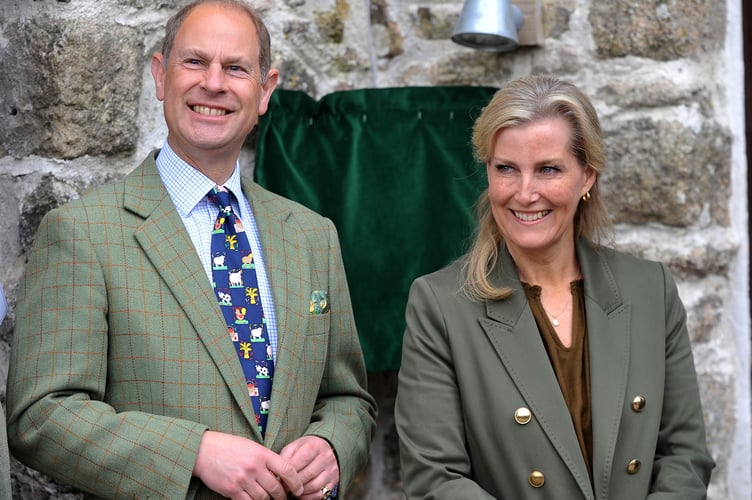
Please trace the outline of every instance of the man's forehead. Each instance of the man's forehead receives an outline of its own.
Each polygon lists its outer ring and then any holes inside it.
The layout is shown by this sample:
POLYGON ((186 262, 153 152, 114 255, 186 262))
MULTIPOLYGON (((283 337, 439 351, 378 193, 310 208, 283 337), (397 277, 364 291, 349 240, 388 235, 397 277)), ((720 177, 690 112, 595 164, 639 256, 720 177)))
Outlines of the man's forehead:
POLYGON ((252 47, 258 47, 258 39, 254 22, 248 13, 238 7, 226 6, 222 4, 202 4, 190 12, 178 30, 175 37, 175 48, 182 53, 207 51, 208 47, 204 47, 208 39, 213 42, 217 41, 214 33, 218 33, 218 38, 222 38, 222 34, 237 28, 237 23, 244 23, 249 28, 241 27, 238 31, 238 39, 247 37, 248 45, 239 44, 234 56, 230 54, 233 44, 222 43, 222 52, 233 58, 249 57, 253 51, 252 47), (217 23, 205 20, 206 17, 212 17, 217 15, 225 17, 231 21, 226 25, 221 25, 217 23), (208 10, 207 7, 215 7, 208 10))
POLYGON ((255 24, 250 14, 240 6, 215 2, 210 3, 200 4, 192 9, 185 18, 180 29, 186 26, 191 21, 197 22, 199 18, 212 15, 216 15, 225 16, 234 20, 246 20, 252 27, 255 33, 255 24))

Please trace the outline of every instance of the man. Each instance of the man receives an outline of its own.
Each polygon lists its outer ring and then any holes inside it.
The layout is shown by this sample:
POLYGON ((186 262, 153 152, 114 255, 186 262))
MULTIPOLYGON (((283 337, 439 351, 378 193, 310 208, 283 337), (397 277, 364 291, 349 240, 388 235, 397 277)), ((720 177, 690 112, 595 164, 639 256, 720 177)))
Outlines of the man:
MULTIPOLYGON (((6 431, 5 412, 1 404, 0 406, 0 499, 10 499, 11 495, 10 464, 6 431)), ((8 308, 2 285, 0 283, 0 325, 6 315, 8 308)))
MULTIPOLYGON (((374 428, 375 404, 367 392, 363 359, 354 324, 336 232, 331 222, 238 176, 238 157, 245 139, 265 111, 278 79, 278 71, 270 68, 269 35, 256 13, 239 0, 200 0, 182 9, 168 22, 163 50, 152 58, 152 72, 169 131, 163 149, 153 153, 127 177, 50 213, 43 220, 20 288, 8 386, 9 441, 15 457, 55 478, 101 497, 144 498, 227 497, 319 500, 338 494, 341 499, 366 460, 374 428), (259 398, 257 383, 241 368, 242 352, 233 320, 222 314, 229 302, 218 283, 213 234, 225 228, 248 240, 259 288, 246 288, 247 305, 235 308, 243 313, 261 298, 264 338, 273 372, 271 399, 259 398), (221 209, 214 202, 222 193, 230 196, 221 209)), ((236 243, 222 236, 228 252, 236 243)))

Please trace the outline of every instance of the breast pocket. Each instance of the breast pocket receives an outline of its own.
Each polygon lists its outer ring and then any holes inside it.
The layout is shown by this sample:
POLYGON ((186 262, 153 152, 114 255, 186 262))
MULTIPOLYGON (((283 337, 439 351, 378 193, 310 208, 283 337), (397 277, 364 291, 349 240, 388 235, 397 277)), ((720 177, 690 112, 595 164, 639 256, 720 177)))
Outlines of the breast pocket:
POLYGON ((329 333, 330 323, 330 313, 323 313, 321 314, 310 314, 310 325, 309 329, 307 333, 310 335, 315 336, 325 335, 329 333))

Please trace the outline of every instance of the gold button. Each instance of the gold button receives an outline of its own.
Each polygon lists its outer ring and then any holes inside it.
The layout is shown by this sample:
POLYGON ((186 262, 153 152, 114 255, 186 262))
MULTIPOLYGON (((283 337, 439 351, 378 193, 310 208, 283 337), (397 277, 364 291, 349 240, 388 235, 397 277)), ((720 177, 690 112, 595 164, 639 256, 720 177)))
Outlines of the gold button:
POLYGON ((646 400, 644 396, 636 396, 632 401, 632 409, 636 412, 640 412, 644 410, 646 405, 646 400))
POLYGON ((539 488, 543 486, 545 482, 545 477, 543 473, 539 471, 532 471, 529 475, 529 484, 535 488, 539 488))
POLYGON ((628 474, 635 474, 640 470, 641 466, 641 462, 637 459, 633 459, 628 463, 627 470, 628 474))
POLYGON ((532 416, 531 412, 528 408, 522 407, 516 410, 514 416, 516 422, 521 425, 524 425, 530 422, 532 416))

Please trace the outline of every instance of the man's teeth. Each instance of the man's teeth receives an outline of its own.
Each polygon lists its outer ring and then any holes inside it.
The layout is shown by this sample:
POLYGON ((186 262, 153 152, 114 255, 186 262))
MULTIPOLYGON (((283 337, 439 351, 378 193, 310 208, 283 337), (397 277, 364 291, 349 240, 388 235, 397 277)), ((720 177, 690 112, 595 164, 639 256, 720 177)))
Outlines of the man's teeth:
POLYGON ((196 105, 198 106, 193 106, 193 111, 197 113, 202 115, 213 116, 223 116, 227 114, 227 111, 223 109, 213 108, 208 107, 204 106, 200 106, 196 105))
POLYGON ((546 216, 551 211, 547 210, 543 210, 545 211, 541 211, 533 213, 514 212, 515 216, 521 220, 528 222, 536 221, 546 216))

